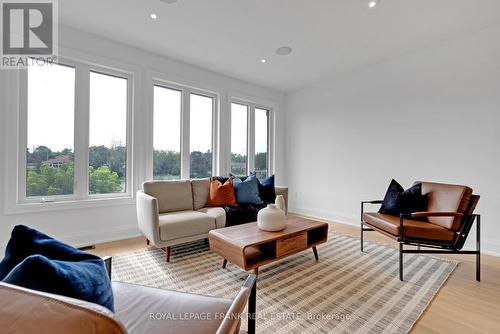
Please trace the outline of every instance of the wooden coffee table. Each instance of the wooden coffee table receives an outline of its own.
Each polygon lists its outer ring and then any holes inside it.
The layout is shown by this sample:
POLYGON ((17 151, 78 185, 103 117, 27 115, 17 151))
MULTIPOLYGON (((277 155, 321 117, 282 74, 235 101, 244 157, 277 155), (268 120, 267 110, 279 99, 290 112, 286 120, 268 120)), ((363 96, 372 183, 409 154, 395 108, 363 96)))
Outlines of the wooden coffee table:
POLYGON ((316 246, 327 241, 328 231, 328 224, 303 218, 292 216, 286 218, 286 226, 284 230, 277 232, 269 232, 263 231, 258 228, 256 223, 245 224, 213 230, 209 231, 209 241, 211 250, 220 255, 224 258, 222 267, 225 268, 228 260, 246 271, 253 270, 258 276, 258 268, 262 266, 310 248, 312 248, 316 261, 319 260, 316 246))

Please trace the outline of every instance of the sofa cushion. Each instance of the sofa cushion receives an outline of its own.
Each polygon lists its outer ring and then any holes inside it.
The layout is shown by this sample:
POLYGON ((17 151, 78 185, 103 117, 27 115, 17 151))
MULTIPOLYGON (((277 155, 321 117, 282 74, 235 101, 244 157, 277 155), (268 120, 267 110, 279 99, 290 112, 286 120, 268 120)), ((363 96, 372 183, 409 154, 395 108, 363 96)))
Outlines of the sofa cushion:
MULTIPOLYGON (((428 204, 427 211, 432 212, 454 212, 465 213, 466 210, 473 192, 472 189, 466 186, 426 182, 420 182, 422 185, 422 191, 424 194, 428 194, 428 204)), ((428 221, 434 224, 456 231, 460 229, 462 221, 462 218, 458 217, 429 217, 428 221)))
POLYGON ((164 241, 168 241, 207 233, 211 230, 216 228, 215 218, 201 212, 189 210, 190 211, 182 211, 160 214, 159 218, 160 238, 164 241))
MULTIPOLYGON (((272 175, 260 180, 258 180, 259 196, 265 203, 274 203, 276 199, 275 181, 275 177, 276 176, 272 175)), ((251 175, 255 175, 256 177, 256 172, 252 172, 251 175)))
POLYGON ((207 207, 197 210, 200 212, 202 212, 214 218, 216 223, 216 227, 219 228, 225 227, 226 223, 226 214, 225 210, 221 207, 207 207))
POLYGON ((243 203, 236 206, 224 206, 222 207, 226 213, 226 222, 225 226, 229 227, 230 226, 238 225, 252 222, 256 222, 257 218, 258 211, 267 206, 268 205, 264 203, 258 204, 253 204, 243 203))
POLYGON ((259 195, 258 179, 255 175, 251 175, 244 181, 237 177, 235 177, 233 181, 234 185, 234 190, 237 204, 243 203, 256 204, 263 203, 259 195))
POLYGON ((233 182, 233 178, 231 177, 223 184, 219 181, 215 179, 211 179, 209 197, 207 204, 207 206, 222 206, 226 205, 231 206, 236 206, 236 201, 234 191, 233 182))
POLYGON ((202 179, 193 179, 191 180, 193 199, 194 210, 198 210, 206 206, 208 201, 210 188, 210 178, 204 178, 202 179))
MULTIPOLYGON (((455 237, 455 232, 440 226, 426 222, 404 219, 404 236, 407 237, 421 239, 443 241, 447 241, 452 242, 455 237)), ((399 236, 400 230, 400 218, 392 215, 377 213, 363 213, 363 222, 397 237, 399 236)))
POLYGON ((98 304, 113 310, 113 297, 109 278, 102 259, 94 255, 76 249, 38 231, 22 225, 14 226, 11 237, 6 248, 5 257, 0 264, 2 274, 1 281, 31 289, 67 296, 98 304))
POLYGON ((187 180, 176 180, 174 181, 150 181, 144 182, 143 187, 144 192, 149 195, 157 198, 158 202, 159 213, 163 213, 187 210, 193 210, 193 199, 191 181, 187 180))
POLYGON ((167 334, 172 333, 189 333, 193 334, 204 333, 216 333, 223 319, 223 315, 227 313, 232 303, 230 299, 211 297, 168 290, 159 289, 121 282, 112 282, 116 303, 116 316, 125 326, 129 333, 167 334), (189 315, 198 316, 206 316, 205 319, 199 318, 189 319, 189 315))

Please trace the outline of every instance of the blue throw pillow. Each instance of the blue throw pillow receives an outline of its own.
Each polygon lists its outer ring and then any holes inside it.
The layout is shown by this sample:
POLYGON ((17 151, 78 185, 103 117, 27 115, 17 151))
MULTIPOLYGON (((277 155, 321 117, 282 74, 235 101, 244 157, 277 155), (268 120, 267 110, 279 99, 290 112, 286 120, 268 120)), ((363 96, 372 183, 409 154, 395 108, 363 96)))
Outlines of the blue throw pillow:
MULTIPOLYGON (((275 184, 275 177, 276 176, 272 175, 262 180, 258 180, 259 195, 262 200, 266 203, 274 203, 276 199, 275 184)), ((256 172, 252 172, 251 175, 256 176, 256 172)))
POLYGON ((235 177, 233 181, 236 199, 237 203, 241 203, 258 204, 263 203, 259 195, 258 181, 255 175, 251 175, 243 181, 239 177, 235 177))
POLYGON ((0 263, 0 281, 36 290, 62 295, 95 303, 114 311, 114 304, 111 284, 102 259, 94 255, 83 252, 73 247, 60 242, 38 231, 22 225, 17 225, 14 229, 5 252, 5 257, 0 263))

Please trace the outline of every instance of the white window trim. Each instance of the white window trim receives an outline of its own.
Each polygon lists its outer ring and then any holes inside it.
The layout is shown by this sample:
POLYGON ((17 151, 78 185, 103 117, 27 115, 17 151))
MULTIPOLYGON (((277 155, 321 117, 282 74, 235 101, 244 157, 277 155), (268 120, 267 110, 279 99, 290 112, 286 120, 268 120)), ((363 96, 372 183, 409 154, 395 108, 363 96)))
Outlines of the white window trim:
POLYGON ((190 179, 190 94, 193 94, 212 98, 213 103, 212 110, 212 141, 211 145, 212 153, 212 175, 217 175, 219 168, 218 158, 219 156, 219 135, 220 95, 218 92, 166 80, 156 75, 151 76, 150 94, 151 108, 150 133, 151 153, 148 162, 149 167, 147 177, 152 180, 153 179, 154 137, 154 87, 158 86, 173 90, 177 90, 181 92, 181 127, 180 131, 181 137, 181 172, 180 179, 190 179))
POLYGON ((6 196, 5 214, 9 215, 13 214, 110 206, 130 205, 134 203, 135 186, 134 181, 133 126, 134 104, 134 72, 138 72, 135 67, 105 59, 71 52, 64 52, 75 56, 60 56, 58 59, 61 64, 75 67, 74 153, 75 153, 74 191, 72 195, 47 196, 47 201, 42 201, 43 196, 37 197, 26 197, 26 170, 27 124, 27 70, 10 71, 9 81, 16 84, 9 85, 11 89, 8 101, 9 110, 15 111, 8 122, 12 125, 7 137, 8 156, 17 157, 7 163, 7 189, 10 194, 15 193, 15 196, 6 196), (127 79, 127 167, 126 192, 109 194, 89 194, 88 189, 89 115, 89 86, 90 71, 117 76, 127 79), (79 59, 93 59, 96 61, 88 61, 79 59), (88 75, 82 76, 82 72, 88 75))
MULTIPOLYGON (((247 173, 253 172, 255 169, 255 109, 260 109, 268 111, 268 151, 267 164, 268 176, 276 173, 275 172, 275 113, 276 105, 272 102, 249 98, 250 97, 239 97, 236 95, 229 99, 229 124, 231 124, 231 104, 233 103, 243 105, 248 107, 247 122, 247 173)), ((231 155, 231 142, 229 145, 229 154, 228 171, 230 171, 231 155)), ((230 125, 229 134, 229 142, 231 139, 231 133, 232 129, 230 125)))

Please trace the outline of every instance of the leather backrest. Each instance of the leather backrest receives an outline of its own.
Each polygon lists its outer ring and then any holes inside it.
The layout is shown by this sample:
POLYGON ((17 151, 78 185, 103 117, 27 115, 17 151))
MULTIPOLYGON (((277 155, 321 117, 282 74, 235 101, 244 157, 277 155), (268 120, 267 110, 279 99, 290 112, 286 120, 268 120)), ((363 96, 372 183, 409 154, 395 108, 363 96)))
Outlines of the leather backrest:
MULTIPOLYGON (((466 213, 473 191, 469 186, 457 185, 428 182, 422 182, 422 194, 428 194, 428 204, 427 211, 432 212, 453 212, 466 213)), ((446 228, 455 231, 460 229, 462 222, 462 217, 428 217, 429 222, 446 228)))
POLYGON ((193 201, 191 181, 189 180, 176 180, 174 181, 150 181, 144 182, 143 187, 144 193, 145 193, 156 198, 158 202, 159 214, 164 213, 188 210, 193 210, 193 201))
POLYGON ((0 332, 12 334, 39 334, 43 333, 60 334, 66 333, 77 334, 96 334, 100 333, 113 334, 126 334, 127 332, 119 321, 114 319, 114 314, 109 310, 99 305, 72 298, 31 290, 0 282, 0 332))

